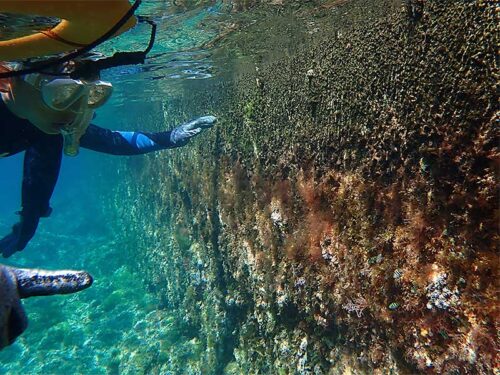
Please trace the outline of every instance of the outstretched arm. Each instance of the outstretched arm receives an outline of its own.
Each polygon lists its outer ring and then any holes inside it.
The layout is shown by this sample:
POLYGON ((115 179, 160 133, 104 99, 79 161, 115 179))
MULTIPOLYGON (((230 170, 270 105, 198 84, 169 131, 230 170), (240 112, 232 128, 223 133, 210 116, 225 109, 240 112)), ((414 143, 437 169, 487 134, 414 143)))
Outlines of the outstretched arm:
POLYGON ((171 131, 159 132, 154 133, 137 131, 138 132, 114 131, 98 127, 94 125, 90 125, 80 141, 80 146, 85 148, 104 153, 116 155, 138 155, 170 148, 180 147, 186 145, 189 141, 189 139, 200 133, 204 129, 212 127, 216 121, 215 116, 205 116, 179 126, 171 131))

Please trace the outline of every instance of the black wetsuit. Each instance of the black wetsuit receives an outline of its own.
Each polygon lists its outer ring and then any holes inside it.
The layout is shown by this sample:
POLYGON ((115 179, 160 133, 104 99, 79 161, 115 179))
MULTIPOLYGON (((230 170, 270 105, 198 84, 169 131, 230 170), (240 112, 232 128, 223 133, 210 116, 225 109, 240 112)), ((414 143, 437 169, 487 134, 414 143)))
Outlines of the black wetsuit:
MULTIPOLYGON (((22 214, 38 217, 45 217, 49 215, 51 210, 49 204, 59 173, 63 151, 63 139, 61 135, 50 135, 43 132, 28 121, 14 115, 0 98, 0 156, 6 157, 20 152, 25 151, 22 187, 22 214)), ((114 131, 90 125, 80 141, 81 147, 104 153, 116 155, 136 155, 164 149, 182 146, 174 144, 170 141, 170 131, 155 133, 114 131)))

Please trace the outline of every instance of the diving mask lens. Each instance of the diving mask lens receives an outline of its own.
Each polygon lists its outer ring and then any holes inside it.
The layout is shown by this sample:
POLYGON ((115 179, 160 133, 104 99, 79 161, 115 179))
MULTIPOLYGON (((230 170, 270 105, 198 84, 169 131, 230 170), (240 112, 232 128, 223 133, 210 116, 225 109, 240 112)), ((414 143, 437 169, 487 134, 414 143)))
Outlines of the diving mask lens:
POLYGON ((96 109, 104 104, 108 101, 112 94, 113 88, 111 83, 99 80, 94 82, 89 86, 88 107, 92 109, 96 109))
POLYGON ((65 78, 57 78, 42 85, 41 87, 42 97, 45 104, 54 110, 61 111, 65 110, 72 106, 75 102, 83 96, 87 90, 86 86, 82 81, 65 78))
POLYGON ((112 93, 112 84, 101 80, 90 82, 65 78, 57 78, 42 85, 41 89, 42 93, 42 97, 46 105, 55 110, 62 111, 71 107, 80 99, 84 96, 83 100, 88 108, 95 109, 103 105, 110 97, 112 93))

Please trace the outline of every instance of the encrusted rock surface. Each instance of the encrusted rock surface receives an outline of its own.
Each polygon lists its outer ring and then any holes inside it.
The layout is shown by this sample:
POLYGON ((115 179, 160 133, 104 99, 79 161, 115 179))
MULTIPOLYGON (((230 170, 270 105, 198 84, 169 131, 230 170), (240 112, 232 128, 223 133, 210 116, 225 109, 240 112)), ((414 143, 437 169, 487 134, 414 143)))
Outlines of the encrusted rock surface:
POLYGON ((131 247, 138 247, 139 267, 162 299, 164 308, 177 311, 180 343, 196 341, 196 352, 152 366, 162 373, 249 374, 493 374, 495 369, 498 262, 498 119, 496 49, 498 45, 498 9, 494 2, 438 0, 402 1, 374 1, 322 2, 322 11, 332 10, 329 32, 299 53, 259 67, 258 71, 227 80, 186 84, 188 95, 164 107, 165 118, 172 122, 209 109, 219 117, 219 126, 182 149, 147 157, 137 165, 123 166, 136 172, 126 186, 117 190, 117 206, 124 207, 121 225, 130 227, 131 247))

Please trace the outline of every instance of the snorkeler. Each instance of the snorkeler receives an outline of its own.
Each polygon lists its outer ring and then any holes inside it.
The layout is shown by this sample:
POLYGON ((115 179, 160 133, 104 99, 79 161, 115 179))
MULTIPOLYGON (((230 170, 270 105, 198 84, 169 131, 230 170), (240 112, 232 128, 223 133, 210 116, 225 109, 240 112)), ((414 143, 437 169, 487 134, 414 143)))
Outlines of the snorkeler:
POLYGON ((62 21, 51 29, 5 41, 0 41, 0 59, 21 61, 25 64, 0 63, 0 157, 7 157, 25 150, 22 189, 22 208, 19 222, 13 226, 12 232, 0 240, 0 251, 5 258, 24 249, 36 232, 40 218, 49 216, 52 210, 49 204, 58 176, 63 153, 69 156, 77 156, 79 147, 114 155, 134 155, 183 146, 194 136, 215 124, 216 118, 212 116, 204 116, 179 126, 170 131, 151 133, 139 131, 135 132, 113 131, 90 124, 96 109, 105 104, 112 94, 112 83, 100 80, 100 72, 111 67, 143 63, 155 40, 156 26, 154 22, 144 17, 133 16, 142 0, 135 0, 133 4, 126 0, 101 0, 96 10, 96 3, 83 0, 62 1, 58 0, 28 1, 0 1, 0 12, 58 17, 62 21), (93 48, 133 27, 138 22, 145 22, 151 26, 151 34, 148 46, 144 51, 130 52, 118 52, 108 58, 96 58, 96 54, 88 54, 93 48), (63 52, 67 54, 37 62, 41 56, 59 54, 63 52), (25 63, 34 57, 35 62, 25 63))
MULTIPOLYGON (((19 222, 13 226, 11 233, 0 240, 0 251, 5 258, 19 251, 23 250, 34 235, 41 217, 49 217, 52 210, 49 204, 58 176, 63 153, 70 156, 77 155, 79 147, 114 155, 137 155, 186 145, 192 137, 215 124, 216 120, 215 116, 204 116, 179 126, 170 131, 151 133, 139 131, 134 132, 114 131, 96 126, 90 123, 96 109, 102 106, 112 95, 112 85, 108 82, 101 81, 99 75, 77 79, 70 78, 68 73, 76 62, 72 61, 54 68, 49 72, 28 74, 18 77, 0 80, 0 157, 7 157, 25 150, 22 186, 22 208, 19 222)), ((0 71, 9 69, 5 63, 0 71)))
POLYGON ((28 320, 20 299, 36 296, 43 296, 74 293, 90 287, 93 281, 92 277, 88 273, 81 271, 69 271, 65 270, 57 271, 48 271, 32 269, 21 269, 5 266, 0 264, 0 301, 3 301, 0 305, 0 350, 13 343, 16 338, 27 328, 28 320))

